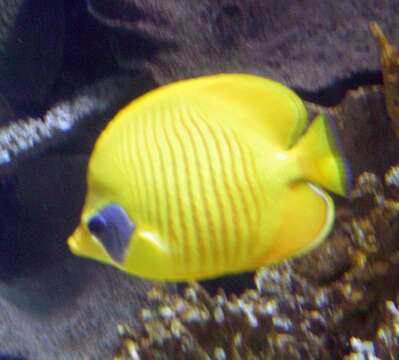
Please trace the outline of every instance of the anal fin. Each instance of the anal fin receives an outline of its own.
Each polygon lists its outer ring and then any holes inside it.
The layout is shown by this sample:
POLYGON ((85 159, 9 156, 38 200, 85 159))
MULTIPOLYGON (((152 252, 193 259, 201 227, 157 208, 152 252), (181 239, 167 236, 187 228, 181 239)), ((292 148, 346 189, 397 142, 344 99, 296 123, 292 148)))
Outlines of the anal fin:
POLYGON ((309 183, 301 182, 293 185, 289 188, 281 200, 284 204, 282 211, 282 221, 274 235, 271 246, 267 248, 265 254, 259 259, 258 266, 280 262, 289 258, 303 254, 318 246, 328 235, 333 225, 335 216, 335 210, 333 201, 329 195, 319 188, 309 183))

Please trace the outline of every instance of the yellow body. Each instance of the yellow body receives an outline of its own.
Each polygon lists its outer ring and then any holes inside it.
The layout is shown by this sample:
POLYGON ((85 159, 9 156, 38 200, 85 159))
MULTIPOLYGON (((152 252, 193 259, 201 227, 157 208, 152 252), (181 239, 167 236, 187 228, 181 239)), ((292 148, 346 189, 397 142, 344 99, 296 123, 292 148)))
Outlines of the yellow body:
POLYGON ((68 242, 72 252, 111 264, 127 272, 152 279, 175 280, 191 280, 209 278, 224 274, 250 270, 266 264, 274 263, 311 249, 327 236, 334 219, 334 207, 331 198, 318 185, 341 194, 345 192, 345 174, 326 122, 322 116, 318 117, 303 136, 307 123, 307 113, 301 100, 290 90, 279 83, 256 76, 240 74, 222 74, 177 82, 157 89, 132 102, 118 113, 101 135, 95 146, 89 165, 87 197, 79 226, 68 242), (87 229, 87 220, 100 209, 111 202, 123 207, 136 226, 123 264, 115 263, 101 244, 87 229))

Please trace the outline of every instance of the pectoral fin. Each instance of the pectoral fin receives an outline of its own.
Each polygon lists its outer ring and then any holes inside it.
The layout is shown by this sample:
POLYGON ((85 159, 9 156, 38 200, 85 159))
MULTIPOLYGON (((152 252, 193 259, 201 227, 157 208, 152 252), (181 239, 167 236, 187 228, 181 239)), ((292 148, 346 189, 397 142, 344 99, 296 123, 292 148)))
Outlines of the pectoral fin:
POLYGON ((170 251, 170 249, 157 232, 150 230, 138 229, 135 234, 133 241, 127 252, 125 260, 122 269, 128 272, 150 279, 157 280, 174 279, 177 265, 170 251))
POLYGON ((318 187, 308 183, 298 183, 289 188, 284 196, 281 200, 285 205, 282 212, 282 222, 275 234, 273 238, 271 247, 269 247, 259 261, 258 266, 279 262, 286 259, 303 254, 317 247, 327 236, 331 229, 334 222, 335 214, 334 203, 330 196, 318 187))

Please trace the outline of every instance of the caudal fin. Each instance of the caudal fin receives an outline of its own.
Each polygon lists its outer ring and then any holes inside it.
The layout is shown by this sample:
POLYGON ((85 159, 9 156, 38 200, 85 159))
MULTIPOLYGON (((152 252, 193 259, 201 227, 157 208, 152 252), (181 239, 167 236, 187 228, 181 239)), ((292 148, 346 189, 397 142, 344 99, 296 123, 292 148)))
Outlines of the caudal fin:
POLYGON ((302 171, 303 177, 313 183, 317 184, 326 189, 343 196, 347 195, 351 191, 352 185, 352 176, 349 164, 343 152, 343 149, 339 141, 337 130, 332 122, 327 120, 325 116, 320 113, 314 120, 293 150, 297 152, 302 171))

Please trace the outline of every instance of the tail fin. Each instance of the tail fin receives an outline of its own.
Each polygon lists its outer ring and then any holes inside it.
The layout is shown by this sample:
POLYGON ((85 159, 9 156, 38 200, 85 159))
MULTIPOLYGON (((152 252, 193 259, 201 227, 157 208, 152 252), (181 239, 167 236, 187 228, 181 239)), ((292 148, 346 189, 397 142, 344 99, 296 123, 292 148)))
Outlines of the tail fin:
POLYGON ((340 144, 337 131, 332 121, 328 121, 324 115, 320 114, 313 121, 306 132, 294 148, 298 156, 303 175, 305 179, 342 196, 348 195, 352 187, 352 176, 348 162, 343 153, 341 144, 340 144))

